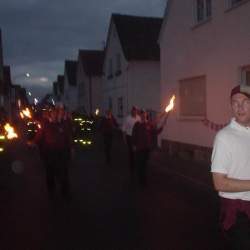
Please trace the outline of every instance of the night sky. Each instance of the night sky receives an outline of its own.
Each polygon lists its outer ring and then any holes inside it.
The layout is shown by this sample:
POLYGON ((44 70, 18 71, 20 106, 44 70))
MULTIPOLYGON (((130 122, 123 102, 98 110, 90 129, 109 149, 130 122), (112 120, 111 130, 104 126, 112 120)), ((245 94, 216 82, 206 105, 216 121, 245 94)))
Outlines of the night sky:
POLYGON ((106 39, 109 22, 112 13, 116 13, 143 16, 163 17, 166 4, 166 0, 10 0, 6 1, 2 0, 0 3, 0 27, 2 32, 4 64, 11 66, 12 79, 15 84, 20 84, 28 90, 32 92, 33 96, 41 97, 46 93, 51 91, 52 82, 55 81, 58 74, 63 74, 64 62, 67 59, 77 60, 78 49, 102 49, 106 39), (26 72, 30 73, 30 78, 25 77, 26 72))

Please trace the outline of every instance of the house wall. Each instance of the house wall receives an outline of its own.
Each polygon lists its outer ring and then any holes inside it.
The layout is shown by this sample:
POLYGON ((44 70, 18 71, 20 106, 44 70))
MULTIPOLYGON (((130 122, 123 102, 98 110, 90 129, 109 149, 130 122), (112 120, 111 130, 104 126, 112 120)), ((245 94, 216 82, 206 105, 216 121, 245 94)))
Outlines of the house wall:
POLYGON ((95 109, 100 109, 102 100, 102 84, 101 86, 102 81, 101 77, 97 76, 91 78, 91 83, 92 89, 91 87, 92 99, 92 113, 93 113, 97 110, 95 109))
POLYGON ((128 62, 124 56, 121 45, 114 26, 111 26, 109 39, 107 47, 104 65, 104 69, 105 75, 102 82, 103 96, 103 110, 109 109, 109 98, 112 98, 112 110, 119 123, 121 124, 124 118, 130 111, 132 106, 135 105, 142 108, 158 111, 160 107, 160 62, 146 62, 142 61, 138 62, 128 62), (121 53, 121 74, 117 76, 115 74, 116 65, 115 58, 117 53, 121 53), (113 78, 108 79, 109 58, 113 58, 113 78), (122 97, 123 101, 123 116, 119 116, 118 103, 118 98, 122 97))
POLYGON ((65 79, 64 86, 64 93, 62 101, 63 101, 69 111, 75 111, 77 108, 77 88, 78 87, 69 85, 69 82, 67 74, 64 74, 65 79))
POLYGON ((3 91, 4 87, 3 83, 4 85, 3 76, 3 54, 2 41, 1 28, 0 31, 0 106, 3 106, 4 104, 4 95, 3 91))
POLYGON ((160 62, 155 62, 151 61, 149 62, 133 62, 129 64, 129 70, 128 91, 129 97, 128 101, 130 105, 129 111, 133 105, 148 110, 152 110, 158 112, 160 111, 160 62))
POLYGON ((184 120, 179 117, 178 96, 178 84, 181 79, 203 75, 206 76, 207 119, 217 124, 224 124, 228 122, 231 116, 229 98, 231 88, 237 84, 240 80, 240 67, 250 65, 250 34, 249 30, 250 16, 250 1, 245 1, 245 3, 229 10, 226 9, 225 1, 212 1, 212 19, 195 27, 194 23, 193 12, 193 7, 189 0, 172 0, 166 24, 163 28, 160 40, 161 54, 161 103, 162 107, 167 103, 172 93, 177 94, 177 100, 175 111, 170 115, 168 123, 162 134, 162 139, 171 141, 184 143, 207 147, 212 147, 212 143, 216 132, 207 126, 200 120, 184 120))
POLYGON ((118 98, 121 97, 123 98, 124 116, 127 114, 128 110, 127 88, 128 80, 127 61, 124 56, 122 49, 117 32, 114 25, 111 24, 110 30, 109 41, 108 39, 104 62, 103 71, 105 74, 102 79, 102 84, 101 82, 102 88, 102 106, 101 110, 104 115, 105 110, 109 109, 109 98, 113 99, 112 100, 112 110, 113 114, 120 124, 124 118, 122 116, 118 116, 118 98), (116 55, 119 53, 121 56, 121 74, 116 76, 116 55), (112 78, 109 78, 109 60, 112 58, 113 66, 112 78))
POLYGON ((77 98, 77 110, 81 111, 79 112, 84 112, 85 108, 84 107, 84 73, 81 61, 79 57, 78 57, 77 74, 76 78, 77 80, 77 87, 78 91, 77 98))

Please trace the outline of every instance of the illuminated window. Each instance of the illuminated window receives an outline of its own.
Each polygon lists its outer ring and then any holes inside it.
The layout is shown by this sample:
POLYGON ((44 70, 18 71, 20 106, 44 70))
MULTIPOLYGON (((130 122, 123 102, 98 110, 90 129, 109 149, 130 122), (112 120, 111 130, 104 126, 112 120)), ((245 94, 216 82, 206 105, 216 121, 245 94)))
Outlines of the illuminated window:
POLYGON ((184 118, 185 117, 205 117, 206 115, 206 79, 205 75, 200 77, 196 77, 188 79, 180 80, 179 83, 179 92, 180 96, 179 100, 180 108, 180 116, 184 118))
POLYGON ((195 19, 196 23, 199 23, 206 20, 210 18, 212 14, 212 5, 211 0, 196 0, 195 3, 195 19))

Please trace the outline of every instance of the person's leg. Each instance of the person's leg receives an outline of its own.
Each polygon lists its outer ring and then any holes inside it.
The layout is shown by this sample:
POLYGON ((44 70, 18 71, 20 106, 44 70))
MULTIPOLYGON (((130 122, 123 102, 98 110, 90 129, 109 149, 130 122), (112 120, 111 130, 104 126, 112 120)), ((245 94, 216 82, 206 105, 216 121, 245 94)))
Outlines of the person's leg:
POLYGON ((45 159, 43 160, 45 168, 46 174, 46 180, 47 188, 49 196, 53 197, 55 190, 55 165, 53 164, 53 160, 52 160, 50 155, 47 155, 45 159))
POLYGON ((105 153, 106 163, 109 164, 111 163, 111 157, 112 141, 113 140, 112 136, 108 135, 104 135, 104 149, 105 153))
POLYGON ((58 178, 59 184, 60 182, 61 191, 62 195, 66 198, 70 196, 70 188, 69 173, 70 155, 71 154, 67 151, 60 153, 61 157, 60 158, 58 157, 57 165, 56 170, 57 168, 57 172, 56 174, 58 178))
POLYGON ((127 134, 126 138, 128 147, 129 163, 130 170, 131 174, 134 174, 135 169, 134 171, 135 165, 134 167, 135 163, 135 154, 133 150, 132 144, 132 140, 131 136, 128 136, 127 134))
POLYGON ((250 221, 246 214, 242 213, 238 213, 237 216, 236 223, 226 232, 226 236, 229 241, 230 247, 231 245, 231 250, 249 250, 250 248, 250 221))

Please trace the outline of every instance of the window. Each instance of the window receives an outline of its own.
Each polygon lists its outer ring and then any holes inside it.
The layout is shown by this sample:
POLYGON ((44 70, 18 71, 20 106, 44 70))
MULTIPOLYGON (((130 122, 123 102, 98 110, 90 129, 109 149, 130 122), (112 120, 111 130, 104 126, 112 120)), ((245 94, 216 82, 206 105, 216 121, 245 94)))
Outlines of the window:
POLYGON ((179 81, 180 101, 180 116, 184 118, 185 117, 205 117, 206 115, 206 79, 205 75, 200 77, 196 77, 188 79, 181 80, 179 81))
POLYGON ((244 85, 250 86, 250 65, 248 66, 246 66, 241 69, 241 83, 244 85))
POLYGON ((113 64, 112 59, 109 59, 108 70, 108 79, 113 78, 113 64))
POLYGON ((117 110, 118 112, 117 113, 118 117, 123 117, 123 98, 121 97, 120 96, 117 100, 117 106, 118 104, 117 110))
POLYGON ((196 0, 195 13, 195 19, 196 23, 199 23, 206 20, 210 18, 212 14, 212 5, 211 0, 196 0))
POLYGON ((113 106, 112 102, 112 98, 110 96, 108 99, 108 109, 111 110, 112 110, 112 106, 113 106))
POLYGON ((121 74, 121 56, 122 55, 118 54, 116 56, 116 71, 115 75, 117 76, 121 74))
POLYGON ((236 6, 240 5, 241 3, 249 1, 250 0, 226 0, 226 7, 229 9, 236 6))

